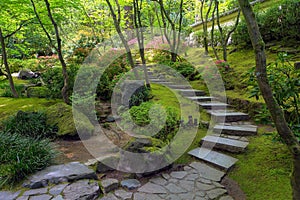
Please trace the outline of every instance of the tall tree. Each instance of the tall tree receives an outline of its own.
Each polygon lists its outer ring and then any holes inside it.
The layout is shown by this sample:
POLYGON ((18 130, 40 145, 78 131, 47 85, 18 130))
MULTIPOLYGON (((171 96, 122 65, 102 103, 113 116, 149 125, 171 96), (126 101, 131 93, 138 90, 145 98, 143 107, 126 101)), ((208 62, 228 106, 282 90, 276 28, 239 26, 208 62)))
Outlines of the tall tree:
POLYGON ((119 3, 118 0, 114 0, 115 3, 117 7, 117 11, 115 12, 115 11, 112 4, 111 4, 110 0, 106 0, 107 3, 109 7, 110 12, 113 18, 115 28, 126 50, 127 54, 127 58, 136 78, 139 79, 139 76, 137 70, 135 69, 135 65, 132 54, 131 50, 123 33, 122 34, 121 25, 121 8, 119 3), (117 12, 117 15, 116 13, 117 12))
POLYGON ((150 88, 150 84, 148 76, 148 71, 147 71, 145 55, 144 40, 144 28, 142 24, 141 14, 142 6, 142 0, 133 0, 134 14, 134 23, 136 30, 136 34, 138 42, 139 48, 139 53, 142 61, 142 65, 144 72, 146 82, 146 86, 149 88, 150 88))
POLYGON ((34 10, 34 12, 39 23, 46 35, 49 40, 50 45, 54 48, 58 55, 58 57, 62 67, 62 71, 64 82, 64 83, 63 87, 61 91, 62 97, 65 103, 69 104, 70 102, 69 96, 68 93, 68 83, 69 79, 67 71, 67 65, 64 59, 62 51, 62 42, 57 22, 54 18, 52 13, 50 4, 48 0, 44 0, 45 6, 46 6, 47 14, 55 31, 56 45, 54 43, 52 39, 50 34, 43 23, 39 14, 36 8, 35 4, 33 0, 30 0, 34 10))
POLYGON ((251 6, 248 0, 238 0, 245 19, 252 44, 255 52, 256 64, 256 75, 259 87, 265 102, 269 110, 275 125, 278 133, 281 137, 283 141, 287 146, 290 152, 293 156, 293 160, 294 166, 293 173, 291 178, 291 182, 293 191, 293 200, 300 200, 300 146, 298 141, 289 127, 287 122, 284 116, 284 112, 280 107, 273 95, 273 93, 268 81, 267 74, 266 65, 265 45, 261 35, 255 15, 251 6))
POLYGON ((205 12, 206 0, 201 0, 200 15, 202 23, 203 33, 203 43, 205 50, 205 54, 208 54, 208 24, 208 18, 213 4, 213 0, 210 0, 207 11, 205 12))
POLYGON ((7 72, 7 76, 9 81, 10 88, 12 93, 15 98, 18 98, 18 94, 15 88, 12 76, 11 75, 11 74, 7 59, 7 55, 5 41, 5 36, 3 36, 2 29, 0 26, 0 39, 1 47, 2 57, 6 72, 7 72))
POLYGON ((240 11, 239 9, 235 24, 234 25, 231 30, 230 29, 226 36, 220 22, 219 5, 219 0, 215 0, 215 5, 217 16, 217 23, 220 34, 221 40, 221 44, 223 52, 223 60, 227 61, 227 45, 230 38, 232 34, 236 29, 238 25, 240 16, 240 11))

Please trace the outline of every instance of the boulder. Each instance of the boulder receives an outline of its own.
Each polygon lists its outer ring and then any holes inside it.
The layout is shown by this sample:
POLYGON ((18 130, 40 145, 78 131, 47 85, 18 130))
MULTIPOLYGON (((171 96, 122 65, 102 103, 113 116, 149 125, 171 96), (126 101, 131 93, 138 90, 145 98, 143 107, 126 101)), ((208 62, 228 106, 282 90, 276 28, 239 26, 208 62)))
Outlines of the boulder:
POLYGON ((50 125, 56 126, 58 127, 58 131, 57 135, 60 136, 77 136, 77 133, 80 132, 80 137, 84 136, 88 137, 92 135, 94 131, 94 127, 92 123, 90 121, 84 114, 74 109, 74 113, 76 116, 76 118, 73 118, 72 107, 64 103, 58 103, 54 105, 49 107, 46 111, 47 117, 47 123, 50 125), (74 120, 77 119, 76 123, 76 127, 74 121, 74 120))
POLYGON ((18 76, 19 79, 28 79, 37 78, 41 75, 38 73, 32 72, 31 70, 27 69, 23 69, 19 71, 18 76))

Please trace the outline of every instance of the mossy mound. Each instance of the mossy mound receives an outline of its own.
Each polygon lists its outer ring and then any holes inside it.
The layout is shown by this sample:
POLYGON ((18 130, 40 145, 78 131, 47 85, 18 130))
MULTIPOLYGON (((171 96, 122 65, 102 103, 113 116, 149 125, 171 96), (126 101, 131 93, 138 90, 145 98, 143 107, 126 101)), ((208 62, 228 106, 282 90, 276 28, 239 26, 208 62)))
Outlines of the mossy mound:
POLYGON ((49 125, 54 125, 58 127, 58 130, 57 135, 60 136, 76 136, 79 131, 81 135, 84 134, 84 136, 89 136, 93 134, 94 128, 93 124, 90 121, 85 115, 81 113, 76 110, 75 109, 73 113, 72 112, 72 107, 64 103, 58 103, 46 109, 47 119, 48 117, 47 122, 49 125), (74 121, 74 120, 78 120, 76 122, 76 127, 74 121), (77 116, 73 116, 73 114, 74 113, 77 116))
POLYGON ((134 138, 128 142, 124 149, 131 152, 136 153, 145 153, 158 151, 166 145, 162 140, 150 137, 146 137, 144 138, 134 138))
POLYGON ((50 92, 48 88, 42 86, 40 87, 29 87, 27 90, 27 97, 32 97, 43 98, 47 98, 49 96, 50 92))

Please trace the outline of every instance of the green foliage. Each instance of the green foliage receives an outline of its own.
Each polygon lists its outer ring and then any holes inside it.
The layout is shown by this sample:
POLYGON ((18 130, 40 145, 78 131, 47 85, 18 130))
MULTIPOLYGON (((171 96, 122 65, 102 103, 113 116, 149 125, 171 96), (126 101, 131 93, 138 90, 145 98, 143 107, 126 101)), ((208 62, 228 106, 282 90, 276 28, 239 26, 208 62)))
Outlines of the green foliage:
POLYGON ((16 133, 0 132, 0 188, 6 185, 13 185, 18 183, 24 178, 28 175, 37 171, 41 170, 51 164, 52 161, 57 154, 49 140, 45 139, 42 140, 34 139, 30 137, 26 137, 16 133))
MULTIPOLYGON (((6 81, 0 81, 0 96, 3 97, 13 97, 13 95, 10 88, 9 83, 6 81)), ((24 88, 25 90, 24 85, 24 84, 16 84, 14 85, 17 92, 20 98, 21 97, 23 96, 24 88)))
POLYGON ((121 114, 122 120, 122 126, 126 126, 132 122, 132 121, 137 125, 133 127, 138 133, 142 132, 142 134, 147 135, 147 130, 139 131, 145 126, 150 124, 151 128, 147 129, 156 130, 160 130, 153 137, 161 140, 165 142, 170 141, 175 135, 178 129, 179 125, 179 116, 176 110, 171 107, 167 107, 164 111, 161 107, 149 102, 145 102, 138 106, 134 106, 130 108, 129 112, 124 112, 121 114), (164 120, 166 116, 166 120, 164 124, 161 124, 164 120))
MULTIPOLYGON (((61 67, 54 67, 47 70, 47 71, 41 74, 41 77, 43 81, 46 85, 45 85, 48 89, 50 93, 49 92, 49 97, 52 98, 61 98, 61 89, 63 88, 64 82, 62 71, 61 67)), ((73 89, 75 79, 79 66, 75 65, 72 65, 67 68, 67 72, 69 77, 68 84, 69 85, 68 92, 69 93, 71 94, 73 89)))
MULTIPOLYGON (((273 63, 267 66, 268 81, 273 91, 273 94, 277 102, 285 112, 285 116, 290 125, 290 127, 294 130, 297 135, 299 134, 297 127, 300 122, 300 96, 299 98, 300 90, 300 70, 295 70, 293 65, 289 62, 289 58, 286 53, 279 53, 277 60, 273 63)), ((255 96, 256 98, 260 98, 260 93, 256 79, 255 73, 254 69, 250 69, 248 73, 249 79, 248 77, 249 90, 251 97, 255 96)))
MULTIPOLYGON (((261 33, 265 42, 276 40, 294 40, 296 41, 300 39, 299 35, 300 19, 300 5, 298 0, 283 0, 278 3, 273 4, 271 7, 264 12, 257 13, 256 15, 260 30, 261 33)), ((239 24, 235 32, 232 37, 235 44, 242 44, 247 45, 251 44, 250 38, 248 34, 247 27, 244 19, 239 24)))
POLYGON ((177 71, 182 75, 188 79, 190 80, 194 80, 197 74, 198 74, 194 66, 186 60, 182 58, 179 58, 178 61, 174 62, 173 63, 170 59, 170 53, 167 51, 160 50, 156 50, 154 53, 153 61, 159 64, 165 65, 171 67, 177 71))
POLYGON ((15 115, 10 117, 4 121, 2 125, 3 127, 3 131, 12 134, 16 133, 17 134, 25 136, 29 136, 33 138, 43 138, 52 137, 54 136, 56 131, 56 127, 49 125, 46 123, 47 119, 47 117, 45 113, 39 112, 29 112, 17 111, 19 112, 15 115))
POLYGON ((72 107, 64 103, 57 103, 57 104, 50 106, 45 112, 47 115, 47 124, 52 125, 50 126, 55 126, 58 128, 57 135, 60 136, 69 136, 73 137, 74 136, 78 136, 77 133, 80 132, 81 134, 85 134, 87 137, 92 135, 94 128, 93 124, 92 124, 87 116, 80 112, 75 109, 72 112, 72 107))
POLYGON ((39 87, 31 87, 27 88, 27 97, 31 97, 44 98, 48 98, 50 93, 49 89, 43 86, 39 87))
POLYGON ((151 94, 149 89, 145 86, 141 86, 143 87, 139 87, 133 94, 130 98, 129 103, 129 107, 131 108, 133 106, 139 106, 140 104, 149 100, 151 94))
POLYGON ((11 73, 18 72, 22 69, 29 69, 34 72, 37 71, 41 70, 41 65, 40 67, 39 63, 37 59, 24 59, 26 60, 18 59, 9 59, 9 64, 11 72, 11 73))

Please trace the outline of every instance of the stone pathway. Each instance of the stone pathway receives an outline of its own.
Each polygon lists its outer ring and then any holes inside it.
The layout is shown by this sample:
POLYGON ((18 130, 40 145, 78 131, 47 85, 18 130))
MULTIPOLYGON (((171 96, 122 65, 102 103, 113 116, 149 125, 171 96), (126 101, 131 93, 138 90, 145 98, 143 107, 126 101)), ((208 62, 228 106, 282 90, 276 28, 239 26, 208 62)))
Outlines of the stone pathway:
POLYGON ((231 105, 218 102, 216 97, 204 96, 205 92, 198 90, 193 90, 182 85, 177 85, 162 78, 153 77, 150 70, 149 75, 152 82, 165 85, 176 90, 180 94, 193 102, 195 102, 210 114, 214 122, 213 133, 203 138, 199 147, 190 151, 189 154, 199 159, 199 162, 194 162, 184 167, 182 171, 175 171, 168 173, 162 173, 150 178, 146 183, 142 184, 136 179, 126 179, 119 181, 117 179, 105 178, 99 181, 95 172, 83 164, 77 163, 71 163, 64 165, 52 166, 30 177, 24 185, 25 189, 16 192, 4 191, 0 192, 0 200, 88 200, 194 200, 232 200, 227 191, 220 183, 227 172, 238 160, 231 156, 225 154, 224 152, 239 153, 243 152, 246 148, 249 140, 245 137, 257 134, 257 127, 248 122, 249 118, 247 114, 234 111, 223 111, 231 105), (225 123, 218 123, 223 119, 225 119, 225 123))

